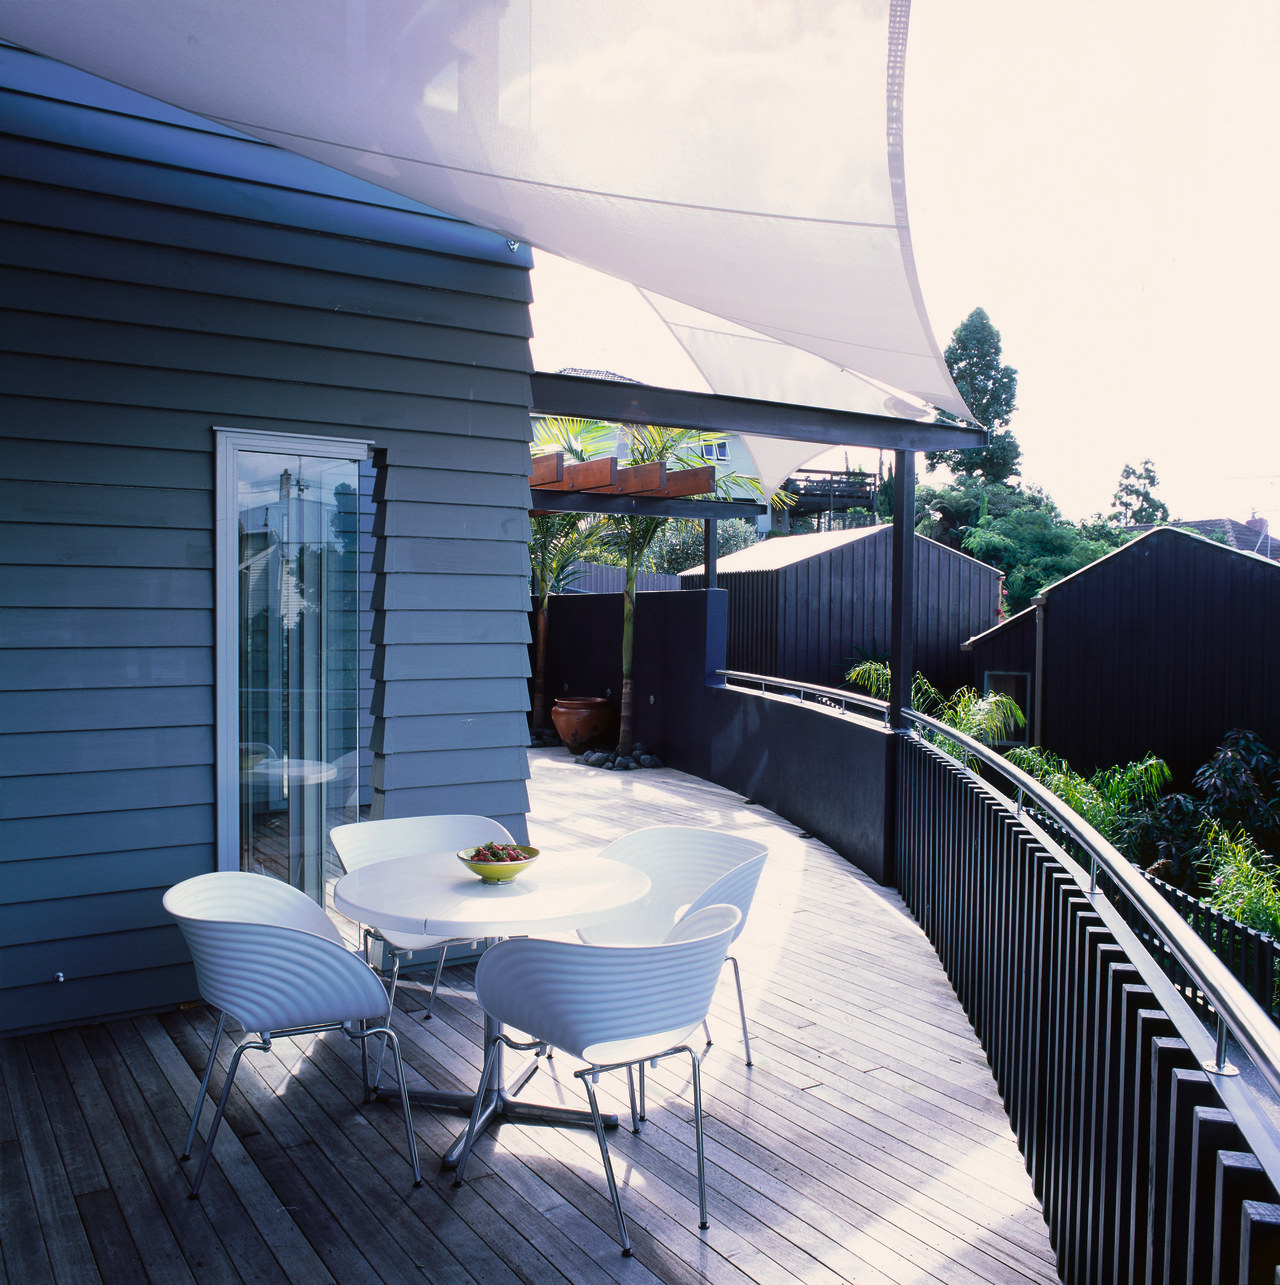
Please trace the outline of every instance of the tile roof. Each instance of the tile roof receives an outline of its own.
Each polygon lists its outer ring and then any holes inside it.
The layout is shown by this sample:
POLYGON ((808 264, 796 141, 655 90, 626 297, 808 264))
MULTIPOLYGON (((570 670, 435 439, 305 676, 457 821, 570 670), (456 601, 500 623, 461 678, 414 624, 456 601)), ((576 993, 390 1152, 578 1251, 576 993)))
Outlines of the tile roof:
MULTIPOLYGON (((1198 520, 1179 520, 1166 524, 1177 529, 1191 531, 1237 550, 1256 554, 1280 562, 1280 538, 1269 534, 1265 520, 1261 520, 1261 528, 1229 518, 1210 518, 1198 520)), ((1156 528, 1141 524, 1133 529, 1139 532, 1145 532, 1156 528)))

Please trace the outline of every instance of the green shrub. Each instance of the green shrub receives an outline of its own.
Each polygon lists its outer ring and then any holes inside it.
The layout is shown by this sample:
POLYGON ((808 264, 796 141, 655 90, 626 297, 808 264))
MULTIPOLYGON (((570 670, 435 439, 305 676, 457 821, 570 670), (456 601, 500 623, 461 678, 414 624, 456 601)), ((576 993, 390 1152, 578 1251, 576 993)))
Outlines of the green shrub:
MULTIPOLYGON (((912 686, 911 705, 915 711, 945 724, 981 743, 990 745, 1018 727, 1025 726, 1025 718, 1019 706, 1007 695, 1000 693, 981 694, 971 687, 962 687, 950 696, 944 696, 920 673, 916 671, 912 686)), ((852 667, 845 676, 846 683, 859 686, 878 699, 888 699, 891 677, 888 665, 878 660, 866 660, 852 667)), ((968 756, 960 745, 935 732, 921 732, 926 738, 958 760, 968 763, 968 756)))
POLYGON ((1274 862, 1241 830, 1232 831, 1210 819, 1202 828, 1202 845, 1204 852, 1206 903, 1211 907, 1262 933, 1280 940, 1280 882, 1274 862))
POLYGON ((1007 751, 1006 757, 1065 802, 1105 838, 1123 851, 1126 831, 1136 812, 1157 799, 1161 791, 1171 778, 1167 764, 1154 755, 1120 766, 1097 770, 1087 778, 1072 769, 1065 760, 1038 747, 1018 747, 1007 751))

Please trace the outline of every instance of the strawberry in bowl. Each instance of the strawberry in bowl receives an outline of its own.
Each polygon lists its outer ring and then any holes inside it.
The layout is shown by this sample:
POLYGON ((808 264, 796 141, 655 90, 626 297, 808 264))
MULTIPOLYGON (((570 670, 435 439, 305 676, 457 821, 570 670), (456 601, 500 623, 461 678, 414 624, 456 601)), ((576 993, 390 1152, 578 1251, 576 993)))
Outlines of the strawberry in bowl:
POLYGON ((513 879, 537 859, 540 850, 532 847, 492 842, 463 850, 457 854, 460 860, 486 884, 504 883, 513 879))

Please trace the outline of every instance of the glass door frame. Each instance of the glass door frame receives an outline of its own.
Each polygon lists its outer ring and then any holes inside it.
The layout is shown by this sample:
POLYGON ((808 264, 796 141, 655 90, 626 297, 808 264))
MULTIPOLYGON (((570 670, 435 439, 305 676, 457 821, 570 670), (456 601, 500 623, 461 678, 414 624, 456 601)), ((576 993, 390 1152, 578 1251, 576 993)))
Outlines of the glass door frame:
POLYGON ((240 870, 240 793, 239 540, 237 456, 242 452, 306 456, 359 461, 368 459, 373 443, 366 440, 252 431, 215 426, 215 544, 214 607, 215 658, 214 675, 216 866, 217 870, 240 870))

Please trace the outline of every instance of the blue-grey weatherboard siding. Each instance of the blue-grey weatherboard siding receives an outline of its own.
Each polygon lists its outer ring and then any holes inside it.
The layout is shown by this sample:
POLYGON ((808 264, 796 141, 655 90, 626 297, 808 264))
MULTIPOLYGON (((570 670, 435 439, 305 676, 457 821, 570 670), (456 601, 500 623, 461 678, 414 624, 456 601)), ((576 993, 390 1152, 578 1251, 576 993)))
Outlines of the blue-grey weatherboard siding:
POLYGON ((9 46, 0 46, 0 597, 5 613, 0 635, 0 1030, 12 1032, 164 1007, 195 997, 194 977, 180 935, 160 907, 165 888, 215 866, 215 427, 371 441, 362 487, 364 793, 373 816, 466 810, 493 815, 524 838, 526 801, 529 251, 506 240, 228 130, 9 46))

